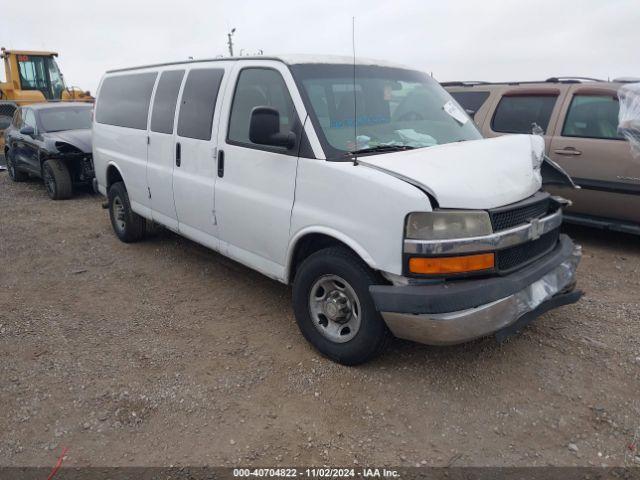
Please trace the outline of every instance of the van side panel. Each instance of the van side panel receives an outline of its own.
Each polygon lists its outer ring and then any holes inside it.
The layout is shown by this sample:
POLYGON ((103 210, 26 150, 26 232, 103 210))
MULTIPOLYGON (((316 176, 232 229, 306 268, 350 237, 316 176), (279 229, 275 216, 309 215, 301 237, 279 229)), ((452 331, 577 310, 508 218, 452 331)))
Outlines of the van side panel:
POLYGON ((100 124, 95 123, 93 131, 93 146, 96 175, 100 184, 106 186, 106 172, 108 165, 112 164, 116 166, 123 177, 131 203, 132 209, 137 213, 151 219, 146 177, 147 137, 146 131, 100 124))

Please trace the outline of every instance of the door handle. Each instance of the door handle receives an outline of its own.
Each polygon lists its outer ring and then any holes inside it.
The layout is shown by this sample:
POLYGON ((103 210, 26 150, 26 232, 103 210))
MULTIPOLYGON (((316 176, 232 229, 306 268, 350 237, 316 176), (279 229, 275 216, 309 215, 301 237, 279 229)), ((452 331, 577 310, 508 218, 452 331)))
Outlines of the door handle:
POLYGON ((573 147, 568 147, 564 149, 557 149, 553 152, 559 155, 572 156, 577 156, 582 154, 582 152, 578 150, 573 147))
POLYGON ((218 164, 217 169, 218 177, 222 178, 224 175, 224 151, 219 149, 218 154, 218 164))
POLYGON ((178 141, 176 144, 176 151, 175 155, 176 157, 175 162, 177 167, 180 167, 181 165, 181 145, 178 141))

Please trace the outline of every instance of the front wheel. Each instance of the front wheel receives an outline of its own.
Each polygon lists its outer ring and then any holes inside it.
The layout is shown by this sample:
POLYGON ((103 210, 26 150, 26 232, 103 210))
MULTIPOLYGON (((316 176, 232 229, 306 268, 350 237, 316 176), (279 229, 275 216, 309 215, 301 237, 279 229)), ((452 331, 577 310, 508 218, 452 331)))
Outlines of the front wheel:
POLYGON ((384 321, 376 310, 368 288, 378 280, 372 270, 355 255, 345 248, 331 247, 315 253, 305 260, 296 273, 293 288, 293 300, 295 316, 300 329, 305 338, 324 355, 337 362, 347 365, 357 365, 370 360, 381 352, 389 335, 384 321))
POLYGON ((44 162, 42 169, 43 179, 48 194, 51 199, 56 200, 66 199, 72 197, 73 191, 71 176, 68 168, 63 162, 57 159, 51 159, 44 162))
POLYGON ((120 240, 126 243, 136 242, 144 238, 145 234, 145 219, 133 211, 130 204, 127 191, 123 182, 116 182, 108 189, 108 204, 111 223, 114 231, 120 240))

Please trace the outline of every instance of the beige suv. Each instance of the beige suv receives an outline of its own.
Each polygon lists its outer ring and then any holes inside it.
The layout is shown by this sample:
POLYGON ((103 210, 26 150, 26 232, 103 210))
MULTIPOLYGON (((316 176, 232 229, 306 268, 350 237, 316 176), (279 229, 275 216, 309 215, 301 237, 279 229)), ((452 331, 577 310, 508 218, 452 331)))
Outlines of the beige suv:
POLYGON ((532 133, 533 129, 544 133, 547 155, 565 169, 581 189, 571 189, 567 187, 549 187, 549 191, 574 201, 565 215, 567 221, 591 226, 640 234, 640 158, 633 158, 630 145, 618 131, 618 118, 619 106, 617 91, 624 83, 582 79, 553 78, 542 82, 518 82, 497 84, 481 82, 450 82, 442 84, 474 119, 484 136, 489 137, 512 133, 532 133))

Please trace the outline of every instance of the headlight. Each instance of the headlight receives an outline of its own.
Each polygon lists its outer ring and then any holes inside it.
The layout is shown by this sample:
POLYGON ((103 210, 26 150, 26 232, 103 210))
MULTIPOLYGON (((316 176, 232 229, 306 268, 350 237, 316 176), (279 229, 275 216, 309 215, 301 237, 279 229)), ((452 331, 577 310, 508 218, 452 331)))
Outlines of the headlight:
POLYGON ((492 233, 491 221, 487 212, 475 211, 437 211, 435 212, 416 212, 408 215, 405 231, 405 237, 408 239, 425 240, 440 240, 447 239, 464 238, 487 235, 492 233))

